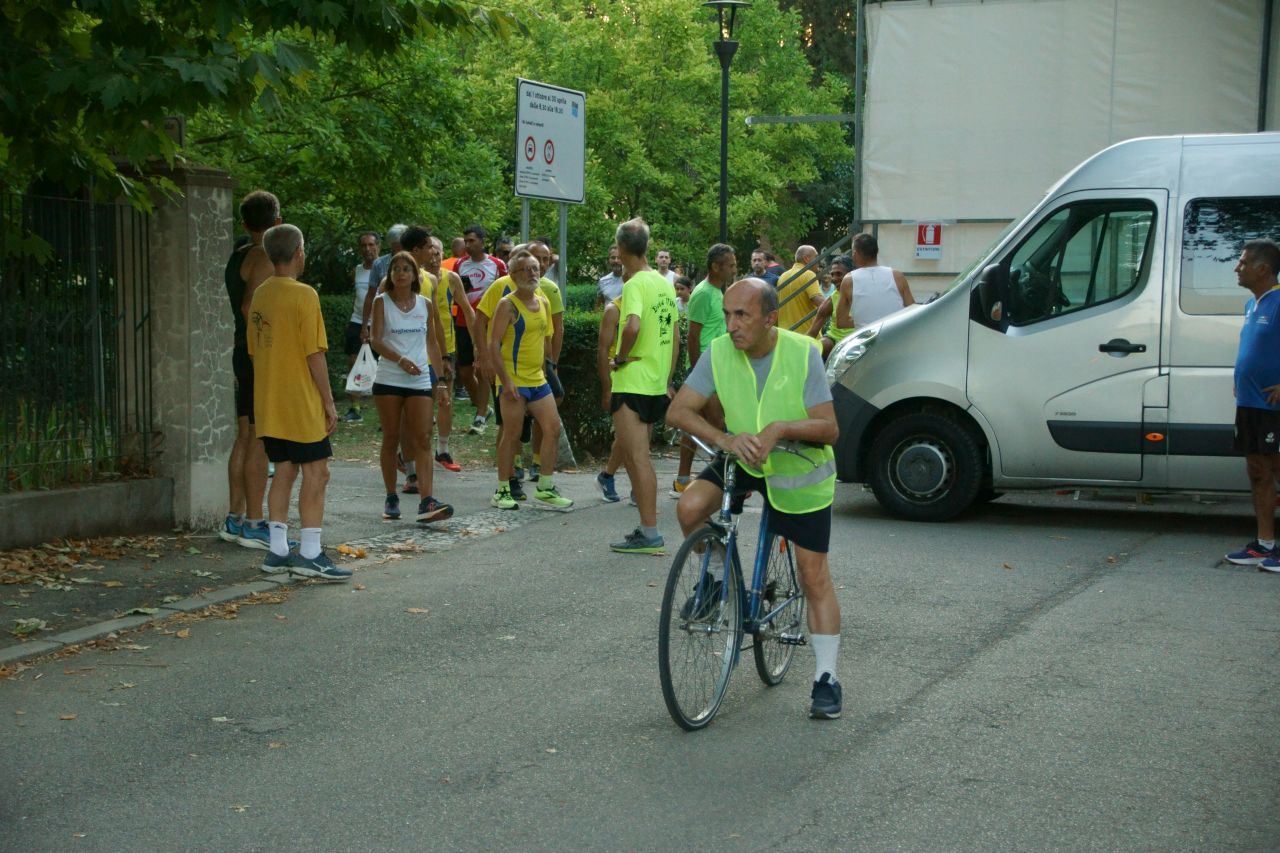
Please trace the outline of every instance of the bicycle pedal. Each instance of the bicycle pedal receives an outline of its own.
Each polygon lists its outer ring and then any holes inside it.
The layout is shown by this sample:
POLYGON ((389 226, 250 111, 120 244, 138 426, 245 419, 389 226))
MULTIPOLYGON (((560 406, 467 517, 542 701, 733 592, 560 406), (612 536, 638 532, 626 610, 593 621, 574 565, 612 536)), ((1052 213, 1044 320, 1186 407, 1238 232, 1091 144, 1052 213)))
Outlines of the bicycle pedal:
POLYGON ((789 634, 784 632, 778 635, 778 642, 783 645, 802 646, 808 645, 806 637, 802 634, 789 634))

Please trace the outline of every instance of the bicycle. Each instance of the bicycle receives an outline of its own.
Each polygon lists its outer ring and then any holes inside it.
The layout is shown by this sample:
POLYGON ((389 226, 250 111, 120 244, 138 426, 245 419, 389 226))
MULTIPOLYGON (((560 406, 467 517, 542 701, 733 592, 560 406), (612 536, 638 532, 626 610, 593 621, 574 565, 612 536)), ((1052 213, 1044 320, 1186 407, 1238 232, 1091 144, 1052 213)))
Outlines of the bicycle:
POLYGON ((768 531, 770 508, 766 499, 762 515, 750 589, 745 586, 737 547, 738 507, 732 497, 736 469, 735 456, 718 452, 694 436, 688 438, 724 465, 724 492, 719 512, 686 538, 676 554, 665 586, 659 618, 659 672, 664 701, 675 723, 691 732, 709 725, 717 712, 741 652, 744 634, 750 634, 756 670, 763 683, 771 687, 781 683, 791 665, 796 646, 808 644, 803 633, 805 598, 798 581, 792 543, 768 531))

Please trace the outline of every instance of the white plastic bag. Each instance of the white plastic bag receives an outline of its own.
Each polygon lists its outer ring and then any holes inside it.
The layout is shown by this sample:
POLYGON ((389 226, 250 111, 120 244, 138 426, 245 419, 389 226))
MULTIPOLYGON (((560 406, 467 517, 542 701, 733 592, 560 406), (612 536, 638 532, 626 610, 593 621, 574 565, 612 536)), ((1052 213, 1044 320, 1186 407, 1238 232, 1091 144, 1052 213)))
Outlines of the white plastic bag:
POLYGON ((377 364, 369 343, 363 343, 346 381, 346 392, 354 394, 369 394, 373 387, 377 364))

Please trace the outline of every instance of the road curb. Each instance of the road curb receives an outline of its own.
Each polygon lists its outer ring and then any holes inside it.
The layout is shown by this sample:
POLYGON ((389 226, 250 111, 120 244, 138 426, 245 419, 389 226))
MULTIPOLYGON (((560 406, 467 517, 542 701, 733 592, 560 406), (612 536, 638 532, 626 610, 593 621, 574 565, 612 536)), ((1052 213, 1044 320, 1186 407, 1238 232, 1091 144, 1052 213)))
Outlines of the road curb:
POLYGON ((159 606, 155 614, 125 616, 102 621, 47 637, 0 649, 0 665, 15 663, 49 654, 67 647, 100 639, 114 633, 130 630, 183 614, 195 612, 210 606, 249 597, 257 593, 268 592, 297 583, 296 579, 287 575, 280 575, 211 591, 159 606))

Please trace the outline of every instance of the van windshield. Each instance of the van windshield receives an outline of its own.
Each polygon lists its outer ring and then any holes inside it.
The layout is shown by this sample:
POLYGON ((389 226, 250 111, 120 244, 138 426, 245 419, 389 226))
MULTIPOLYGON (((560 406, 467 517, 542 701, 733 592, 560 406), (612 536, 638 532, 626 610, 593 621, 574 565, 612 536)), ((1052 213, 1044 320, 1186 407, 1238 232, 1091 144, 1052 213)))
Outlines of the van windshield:
POLYGON ((992 254, 997 246, 1001 244, 1023 219, 1016 219, 1011 221, 991 243, 971 261, 970 265, 961 272, 939 295, 940 296, 962 286, 966 286, 974 275, 980 271, 982 265, 992 254))

